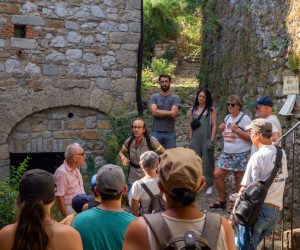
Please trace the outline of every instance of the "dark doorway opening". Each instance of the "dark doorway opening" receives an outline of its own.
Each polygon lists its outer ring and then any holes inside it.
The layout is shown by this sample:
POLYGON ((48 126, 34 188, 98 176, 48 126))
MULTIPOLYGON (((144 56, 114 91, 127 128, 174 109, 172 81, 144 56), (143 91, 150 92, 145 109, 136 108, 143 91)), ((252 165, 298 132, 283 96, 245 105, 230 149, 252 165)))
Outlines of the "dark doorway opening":
POLYGON ((37 168, 45 170, 51 172, 49 173, 54 173, 56 169, 57 168, 61 165, 64 160, 64 153, 62 152, 53 152, 51 153, 10 153, 10 165, 16 167, 20 165, 27 156, 31 158, 30 159, 28 163, 28 170, 37 168))

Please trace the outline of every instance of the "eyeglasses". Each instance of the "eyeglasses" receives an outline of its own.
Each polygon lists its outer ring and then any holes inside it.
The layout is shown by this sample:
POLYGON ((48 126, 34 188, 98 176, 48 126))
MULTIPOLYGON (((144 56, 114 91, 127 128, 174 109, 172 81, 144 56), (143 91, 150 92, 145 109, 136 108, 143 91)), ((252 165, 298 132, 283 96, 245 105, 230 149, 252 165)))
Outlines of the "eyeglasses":
POLYGON ((234 103, 227 103, 228 108, 229 106, 234 107, 237 105, 234 103))
POLYGON ((140 126, 134 126, 131 128, 136 129, 141 129, 145 127, 140 126))
POLYGON ((74 156, 75 155, 79 155, 84 156, 85 154, 84 150, 82 153, 77 153, 72 155, 74 156))

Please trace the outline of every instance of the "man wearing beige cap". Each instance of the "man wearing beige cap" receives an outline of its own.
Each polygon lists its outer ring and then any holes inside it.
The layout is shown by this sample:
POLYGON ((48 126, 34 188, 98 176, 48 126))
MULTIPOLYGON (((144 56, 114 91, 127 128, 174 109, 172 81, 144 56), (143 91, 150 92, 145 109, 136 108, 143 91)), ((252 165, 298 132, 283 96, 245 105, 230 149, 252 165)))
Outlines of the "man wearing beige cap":
MULTIPOLYGON (((269 188, 265 201, 261 208, 259 216, 253 226, 249 228, 238 224, 237 243, 239 250, 254 250, 266 235, 270 234, 281 215, 283 196, 285 184, 285 180, 288 176, 286 156, 283 150, 281 166, 279 169, 275 179, 269 188)), ((243 178, 241 184, 242 186, 239 192, 239 194, 246 188, 257 180, 266 181, 269 177, 274 167, 277 149, 272 143, 272 124, 265 119, 260 118, 252 121, 246 128, 250 135, 252 142, 258 149, 256 153, 252 155, 249 161, 243 178)), ((239 197, 236 202, 237 204, 239 197)), ((233 208, 233 213, 235 212, 233 208)))
POLYGON ((148 249, 164 249, 168 246, 167 242, 172 238, 176 236, 183 236, 189 231, 193 231, 192 234, 187 234, 187 238, 194 234, 205 238, 212 249, 223 250, 227 249, 231 250, 235 250, 233 231, 228 221, 224 218, 218 215, 206 214, 197 207, 196 200, 197 195, 205 185, 205 181, 202 172, 202 162, 198 155, 193 150, 185 148, 175 148, 164 151, 166 152, 160 156, 160 165, 158 169, 159 179, 158 185, 161 191, 165 193, 167 205, 166 212, 148 215, 140 217, 131 223, 126 232, 123 248, 124 250, 141 249, 147 250, 148 249), (209 227, 212 229, 206 234, 209 227))
POLYGON ((121 208, 121 204, 122 194, 127 193, 127 188, 124 174, 122 169, 118 166, 111 164, 107 164, 100 168, 97 174, 95 192, 101 196, 101 204, 97 207, 92 208, 77 215, 75 220, 72 225, 80 234, 83 244, 83 248, 86 250, 103 250, 112 249, 117 250, 122 248, 123 241, 126 230, 131 221, 135 220, 135 216, 125 211, 121 208))

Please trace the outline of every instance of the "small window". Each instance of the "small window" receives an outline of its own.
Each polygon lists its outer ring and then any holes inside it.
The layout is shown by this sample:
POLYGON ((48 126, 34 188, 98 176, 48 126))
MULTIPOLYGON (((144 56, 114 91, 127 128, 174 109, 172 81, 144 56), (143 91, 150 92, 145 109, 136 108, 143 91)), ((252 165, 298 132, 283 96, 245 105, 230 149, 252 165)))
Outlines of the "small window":
POLYGON ((26 36, 26 25, 15 25, 14 28, 14 37, 21 38, 25 38, 26 36))

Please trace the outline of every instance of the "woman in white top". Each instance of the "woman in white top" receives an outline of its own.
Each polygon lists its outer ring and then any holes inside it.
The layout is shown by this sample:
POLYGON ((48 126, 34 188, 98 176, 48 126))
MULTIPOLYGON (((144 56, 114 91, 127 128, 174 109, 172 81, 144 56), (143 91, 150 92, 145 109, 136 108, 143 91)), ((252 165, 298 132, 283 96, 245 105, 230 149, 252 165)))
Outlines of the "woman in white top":
POLYGON ((151 200, 149 196, 142 186, 143 182, 154 195, 161 193, 158 186, 158 176, 157 172, 158 162, 158 156, 155 152, 151 151, 145 151, 140 157, 140 165, 146 176, 139 180, 134 182, 131 191, 132 196, 131 199, 131 206, 132 212, 135 216, 139 216, 139 207, 141 204, 141 213, 143 214, 147 213, 151 200))
POLYGON ((235 178, 236 192, 238 192, 241 186, 240 184, 246 169, 247 163, 250 157, 251 151, 251 140, 249 135, 245 130, 246 126, 251 123, 250 117, 242 112, 243 102, 241 98, 237 95, 230 95, 227 100, 227 106, 229 114, 225 117, 224 122, 220 124, 219 128, 222 134, 224 141, 224 147, 223 151, 218 160, 217 166, 214 171, 215 183, 219 195, 219 199, 209 206, 212 208, 219 208, 226 209, 225 184, 224 180, 226 175, 233 170, 235 178))

